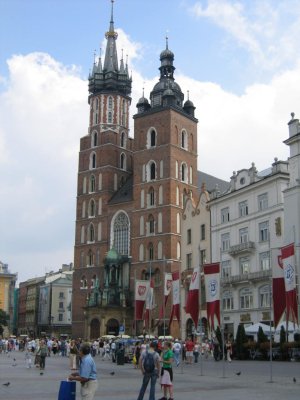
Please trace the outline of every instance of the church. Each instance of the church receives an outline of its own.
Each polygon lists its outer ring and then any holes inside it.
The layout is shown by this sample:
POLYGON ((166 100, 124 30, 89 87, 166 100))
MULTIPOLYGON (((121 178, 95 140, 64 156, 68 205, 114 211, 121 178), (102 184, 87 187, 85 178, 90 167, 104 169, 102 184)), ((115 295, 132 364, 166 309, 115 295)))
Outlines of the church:
MULTIPOLYGON (((197 167, 197 120, 195 116, 195 108, 191 100, 184 101, 184 94, 175 79, 174 54, 169 48, 167 38, 164 50, 160 54, 159 77, 147 100, 143 93, 136 106, 133 135, 129 135, 131 95, 132 80, 123 57, 119 62, 117 52, 117 33, 114 27, 113 5, 112 1, 111 17, 108 30, 105 35, 107 42, 105 57, 95 62, 89 77, 89 111, 88 134, 80 139, 78 173, 72 316, 74 337, 95 338, 109 334, 117 335, 120 330, 130 335, 143 333, 143 321, 135 322, 134 297, 136 279, 153 280, 155 305, 152 311, 148 332, 157 335, 169 333, 179 337, 179 323, 175 320, 167 331, 165 322, 163 329, 159 316, 159 310, 164 297, 164 272, 180 271, 181 259, 181 218, 186 199, 199 193, 200 182, 197 167)), ((170 309, 168 305, 165 317, 169 321, 170 309)))

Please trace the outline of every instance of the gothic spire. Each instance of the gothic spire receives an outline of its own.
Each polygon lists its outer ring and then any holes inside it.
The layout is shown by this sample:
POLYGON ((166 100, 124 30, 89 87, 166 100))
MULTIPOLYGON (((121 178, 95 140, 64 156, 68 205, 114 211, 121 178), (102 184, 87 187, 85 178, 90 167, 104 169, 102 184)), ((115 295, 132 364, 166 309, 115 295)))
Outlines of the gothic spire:
POLYGON ((108 32, 106 32, 105 36, 107 40, 106 52, 104 61, 104 65, 103 70, 106 71, 118 72, 118 60, 117 53, 116 40, 118 36, 117 32, 115 32, 114 27, 113 10, 113 6, 114 0, 111 0, 111 18, 108 32))

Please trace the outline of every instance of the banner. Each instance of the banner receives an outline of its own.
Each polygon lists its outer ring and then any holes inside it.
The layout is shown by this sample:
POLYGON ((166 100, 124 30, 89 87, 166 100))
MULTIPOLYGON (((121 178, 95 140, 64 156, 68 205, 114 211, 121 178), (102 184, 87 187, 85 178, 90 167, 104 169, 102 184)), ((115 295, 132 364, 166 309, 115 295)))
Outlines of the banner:
POLYGON ((214 317, 216 317, 220 326, 220 263, 214 263, 212 264, 208 264, 204 265, 205 285, 206 294, 207 312, 207 318, 208 322, 212 329, 214 329, 214 317))
POLYGON ((179 324, 180 318, 180 290, 179 275, 179 271, 172 273, 172 296, 173 302, 169 325, 170 326, 174 317, 176 317, 179 324))
POLYGON ((164 280, 164 304, 162 304, 160 309, 159 316, 159 321, 164 318, 164 310, 166 307, 170 292, 171 292, 172 286, 172 273, 165 273, 164 280))
POLYGON ((138 320, 142 320, 143 318, 143 312, 144 306, 147 296, 150 284, 150 281, 142 280, 138 280, 136 281, 135 292, 135 319, 138 320))
POLYGON ((281 253, 281 249, 274 249, 271 251, 272 273, 272 292, 273 304, 274 322, 275 330, 278 325, 286 308, 285 284, 284 279, 284 273, 282 260, 281 253))
POLYGON ((296 280, 295 257, 294 247, 294 243, 293 243, 286 246, 281 249, 281 254, 283 266, 284 274, 285 289, 286 299, 286 305, 287 321, 291 320, 298 324, 298 310, 297 301, 296 280))
POLYGON ((195 268, 194 268, 190 283, 189 290, 187 298, 186 307, 186 312, 190 314, 192 318, 195 325, 196 330, 198 325, 199 305, 199 296, 200 274, 200 269, 201 268, 197 267, 195 268))
POLYGON ((150 309, 151 311, 154 307, 154 284, 153 279, 151 279, 149 288, 148 289, 147 295, 145 303, 144 325, 144 326, 148 328, 150 323, 150 309))

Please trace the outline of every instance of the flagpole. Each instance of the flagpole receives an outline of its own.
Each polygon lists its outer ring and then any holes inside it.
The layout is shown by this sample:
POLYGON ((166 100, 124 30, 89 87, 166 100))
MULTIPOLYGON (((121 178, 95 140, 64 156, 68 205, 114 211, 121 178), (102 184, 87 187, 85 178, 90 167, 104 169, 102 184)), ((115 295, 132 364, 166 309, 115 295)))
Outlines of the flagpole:
POLYGON ((135 333, 135 337, 137 337, 137 325, 136 310, 136 270, 135 268, 134 274, 134 278, 135 282, 134 287, 135 299, 134 303, 135 307, 134 312, 134 319, 135 333))
POLYGON ((272 360, 273 356, 272 349, 272 323, 271 325, 272 319, 272 278, 271 276, 270 293, 270 383, 273 383, 273 375, 272 360))
POLYGON ((203 365, 202 346, 202 321, 201 302, 201 268, 202 264, 201 259, 201 254, 200 243, 198 247, 199 253, 199 301, 199 310, 200 328, 200 376, 203 376, 203 365))
POLYGON ((164 281, 163 288, 163 297, 162 295, 163 301, 163 330, 164 342, 165 340, 165 328, 166 330, 165 321, 165 286, 166 276, 165 278, 166 270, 166 259, 164 254, 163 263, 163 283, 164 281))
POLYGON ((223 373, 222 377, 225 378, 225 361, 224 344, 225 346, 224 339, 224 325, 223 306, 223 286, 222 267, 222 250, 220 247, 220 308, 221 328, 222 348, 222 369, 223 373))
MULTIPOLYGON (((150 297, 149 314, 149 319, 148 324, 149 332, 148 337, 150 340, 151 328, 152 308, 152 304, 153 298, 152 300, 153 293, 151 292, 151 288, 152 270, 152 260, 150 260, 150 284, 149 288, 150 292, 150 297)), ((154 292, 154 287, 153 290, 154 292)))

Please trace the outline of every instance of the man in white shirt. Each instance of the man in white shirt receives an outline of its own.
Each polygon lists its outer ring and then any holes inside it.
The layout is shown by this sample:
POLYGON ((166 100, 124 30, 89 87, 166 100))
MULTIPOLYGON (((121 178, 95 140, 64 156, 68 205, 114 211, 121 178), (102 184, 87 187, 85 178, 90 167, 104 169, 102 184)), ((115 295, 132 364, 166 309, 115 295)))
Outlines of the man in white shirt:
POLYGON ((178 367, 180 363, 181 346, 181 345, 178 339, 176 339, 174 344, 173 347, 174 359, 176 363, 177 368, 178 367))

